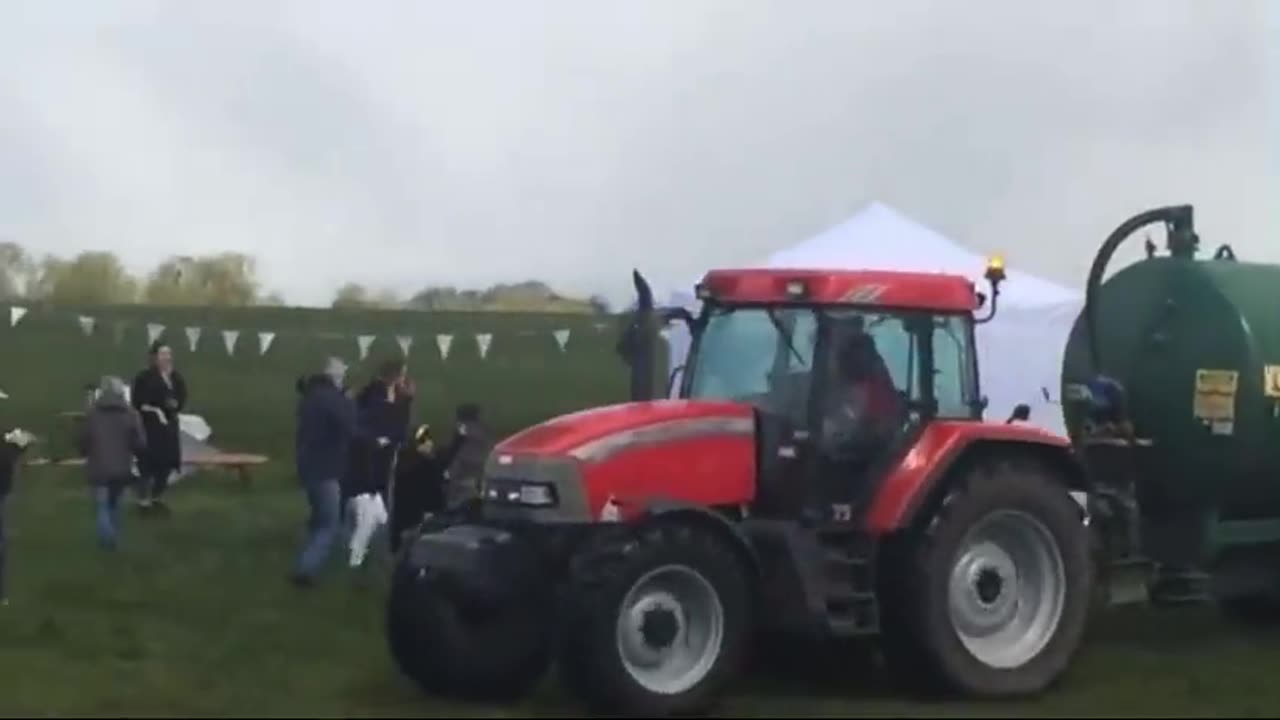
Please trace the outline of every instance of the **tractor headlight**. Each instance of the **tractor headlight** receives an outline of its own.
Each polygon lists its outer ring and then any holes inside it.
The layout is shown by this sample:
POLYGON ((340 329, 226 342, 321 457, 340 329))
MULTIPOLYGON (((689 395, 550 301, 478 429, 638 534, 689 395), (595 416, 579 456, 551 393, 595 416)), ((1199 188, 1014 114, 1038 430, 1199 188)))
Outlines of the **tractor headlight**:
POLYGON ((533 507, 551 507, 557 505, 559 500, 555 486, 549 483, 532 482, 502 478, 494 478, 486 481, 484 487, 484 500, 495 504, 514 505, 533 507))

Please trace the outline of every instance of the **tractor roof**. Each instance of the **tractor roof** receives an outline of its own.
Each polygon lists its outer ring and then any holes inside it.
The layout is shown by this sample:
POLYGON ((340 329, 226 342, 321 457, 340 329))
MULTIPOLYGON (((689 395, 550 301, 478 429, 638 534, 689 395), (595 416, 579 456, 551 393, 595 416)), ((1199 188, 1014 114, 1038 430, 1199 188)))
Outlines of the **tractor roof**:
POLYGON ((978 306, 974 285, 965 277, 947 274, 891 271, 858 271, 768 268, 764 269, 720 269, 708 271, 699 286, 699 297, 723 302, 742 303, 865 304, 931 310, 941 312, 973 312, 978 306))

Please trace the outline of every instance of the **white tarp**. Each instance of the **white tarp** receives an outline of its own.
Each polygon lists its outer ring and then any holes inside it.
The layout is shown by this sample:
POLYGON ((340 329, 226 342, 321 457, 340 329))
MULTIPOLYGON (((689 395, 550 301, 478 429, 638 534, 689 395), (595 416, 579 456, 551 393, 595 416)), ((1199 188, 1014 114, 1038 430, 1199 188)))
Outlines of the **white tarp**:
MULTIPOLYGON (((1031 422, 1057 433, 1064 433, 1060 409, 1056 404, 1063 347, 1083 302, 1082 293, 1007 266, 1007 279, 1002 286, 996 318, 980 327, 977 334, 980 379, 989 402, 987 418, 1003 421, 1020 402, 1032 406, 1031 422), (1051 398, 1046 400, 1043 390, 1047 389, 1051 398)), ((801 269, 889 270, 959 274, 971 278, 980 290, 985 290, 986 258, 882 204, 874 203, 843 223, 793 247, 778 251, 761 261, 744 266, 801 269)), ((676 325, 668 334, 671 367, 679 367, 688 351, 689 336, 685 328, 676 325)), ((670 293, 668 303, 694 307, 691 288, 670 293)))

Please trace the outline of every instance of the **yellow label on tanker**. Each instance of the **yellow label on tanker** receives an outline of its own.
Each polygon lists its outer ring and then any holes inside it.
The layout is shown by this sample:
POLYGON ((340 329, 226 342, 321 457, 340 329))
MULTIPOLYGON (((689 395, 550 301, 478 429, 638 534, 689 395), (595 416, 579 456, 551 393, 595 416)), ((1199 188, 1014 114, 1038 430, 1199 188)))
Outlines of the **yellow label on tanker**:
POLYGON ((1238 372, 1233 370, 1198 369, 1196 373, 1196 393, 1217 393, 1233 395, 1237 392, 1238 380, 1238 372))
POLYGON ((1195 393, 1193 412, 1196 418, 1208 421, 1229 421, 1234 419, 1234 412, 1235 396, 1212 393, 1195 393))
POLYGON ((1193 416, 1199 420, 1207 422, 1229 422, 1234 420, 1234 409, 1238 384, 1238 370, 1198 369, 1196 373, 1195 393, 1193 399, 1193 416))
POLYGON ((1280 365, 1267 365, 1264 369, 1264 396, 1272 398, 1280 398, 1280 365))

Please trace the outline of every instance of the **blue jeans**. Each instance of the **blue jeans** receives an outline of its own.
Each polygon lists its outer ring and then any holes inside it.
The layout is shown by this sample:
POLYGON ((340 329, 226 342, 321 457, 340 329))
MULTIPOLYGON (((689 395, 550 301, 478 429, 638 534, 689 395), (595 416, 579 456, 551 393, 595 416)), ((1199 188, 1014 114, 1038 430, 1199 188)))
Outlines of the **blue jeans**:
POLYGON ((328 560, 335 540, 339 532, 340 500, 341 494, 338 479, 334 479, 312 482, 304 484, 304 489, 310 510, 307 527, 308 533, 306 542, 297 560, 296 575, 300 577, 311 578, 318 574, 328 560))
POLYGON ((94 485, 93 490, 96 529, 99 545, 104 548, 114 549, 118 543, 119 525, 119 508, 123 485, 119 483, 112 483, 105 485, 94 485))

